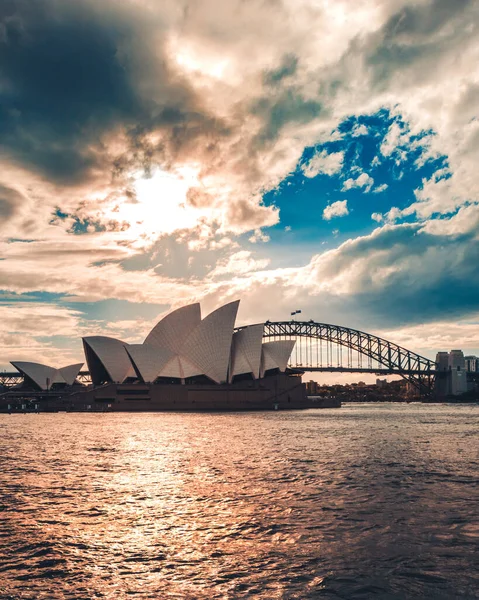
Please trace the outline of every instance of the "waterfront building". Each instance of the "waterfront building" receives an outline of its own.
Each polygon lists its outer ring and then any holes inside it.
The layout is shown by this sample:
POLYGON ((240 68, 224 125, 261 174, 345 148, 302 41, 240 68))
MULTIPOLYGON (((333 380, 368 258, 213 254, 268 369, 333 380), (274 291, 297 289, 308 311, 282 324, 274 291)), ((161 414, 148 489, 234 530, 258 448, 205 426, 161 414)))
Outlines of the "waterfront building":
POLYGON ((234 331, 239 301, 234 301, 219 308, 202 319, 199 302, 182 307, 168 314, 153 328, 142 344, 129 344, 117 339, 101 336, 83 337, 84 352, 93 384, 116 383, 123 384, 137 380, 143 383, 197 383, 201 381, 219 384, 232 383, 240 378, 261 379, 267 372, 276 369, 284 373, 295 342, 291 340, 263 342, 263 324, 250 325, 234 331))
POLYGON ((307 382, 306 383, 306 390, 308 395, 316 395, 318 392, 319 384, 315 381, 311 380, 307 382))
POLYGON ((35 363, 11 362, 23 376, 23 383, 2 397, 0 410, 30 410, 32 406, 39 410, 95 411, 230 410, 251 410, 305 408, 318 404, 309 399, 301 380, 302 370, 287 368, 295 340, 263 341, 264 323, 235 328, 239 300, 220 307, 202 319, 200 305, 196 303, 174 310, 156 324, 141 344, 130 344, 121 340, 104 336, 90 336, 83 338, 83 345, 92 385, 84 385, 76 380, 82 364, 71 365, 59 369, 35 363))

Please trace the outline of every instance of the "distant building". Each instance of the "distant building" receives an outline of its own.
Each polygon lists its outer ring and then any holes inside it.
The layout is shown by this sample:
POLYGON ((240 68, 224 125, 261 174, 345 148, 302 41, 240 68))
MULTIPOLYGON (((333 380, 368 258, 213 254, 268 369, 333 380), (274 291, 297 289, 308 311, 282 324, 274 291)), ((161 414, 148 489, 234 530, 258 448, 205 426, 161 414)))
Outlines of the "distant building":
POLYGON ((461 350, 452 350, 449 354, 449 367, 451 372, 450 389, 450 393, 453 395, 458 395, 467 392, 467 375, 464 355, 461 350))
POLYGON ((475 357, 464 357, 463 351, 455 349, 448 352, 438 352, 436 356, 436 366, 437 370, 436 381, 436 396, 460 395, 468 391, 467 372, 476 367, 475 357))
POLYGON ((376 381, 376 386, 380 388, 385 388, 387 385, 387 379, 381 379, 377 378, 376 381))
POLYGON ((449 353, 447 352, 438 352, 436 356, 436 361, 437 369, 438 371, 445 372, 449 370, 449 353))
POLYGON ((471 372, 475 372, 473 373, 479 372, 479 358, 473 355, 469 355, 464 357, 465 361, 465 367, 466 371, 471 372))

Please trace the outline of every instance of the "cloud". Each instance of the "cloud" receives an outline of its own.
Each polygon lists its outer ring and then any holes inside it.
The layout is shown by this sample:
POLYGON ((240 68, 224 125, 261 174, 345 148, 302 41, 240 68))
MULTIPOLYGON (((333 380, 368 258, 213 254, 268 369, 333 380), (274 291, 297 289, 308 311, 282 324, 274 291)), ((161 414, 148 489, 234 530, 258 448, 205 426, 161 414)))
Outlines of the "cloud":
POLYGON ((251 252, 244 250, 237 252, 224 259, 219 261, 214 269, 208 276, 213 279, 223 275, 232 274, 236 276, 245 274, 253 271, 264 270, 271 261, 268 259, 262 259, 258 260, 253 258, 251 252))
MULTIPOLYGON (((391 104, 392 97, 411 121, 410 134, 419 126, 435 127, 442 144, 473 115, 477 91, 472 83, 463 90, 455 84, 471 71, 466 63, 474 53, 474 34, 466 24, 475 22, 473 3, 437 1, 425 4, 366 2, 356 7, 340 2, 320 8, 306 2, 298 6, 286 2, 273 12, 270 6, 255 0, 246 7, 240 1, 221 10, 215 0, 206 0, 180 14, 174 3, 103 2, 100 8, 89 0, 60 3, 49 0, 34 4, 12 0, 2 19, 0 141, 5 168, 20 165, 56 185, 56 204, 73 215, 79 210, 91 221, 94 217, 101 226, 112 221, 110 212, 131 202, 131 176, 139 170, 160 168, 176 174, 181 166, 200 167, 194 188, 187 201, 211 210, 207 219, 225 231, 240 233, 275 224, 274 210, 261 205, 262 192, 274 189, 296 165, 305 147, 333 130, 341 118, 391 104), (451 109, 443 119, 437 98, 437 81, 441 76, 450 83, 442 89, 451 109), (461 47, 462 64, 451 71, 450 62, 461 47), (429 68, 436 55, 444 70, 429 68), (340 17, 344 8, 352 16, 346 25, 340 17), (312 27, 319 33, 316 39, 308 35, 312 27), (221 31, 214 25, 221 19, 221 31)), ((334 152, 314 158, 304 169, 307 175, 338 173, 342 154, 334 152)), ((383 149, 394 148, 395 124, 383 149)), ((366 135, 364 125, 357 125, 352 136, 366 135)), ((48 194, 40 192, 43 204, 48 205, 48 194)))
POLYGON ((347 200, 338 201, 334 202, 326 207, 323 212, 323 220, 330 220, 333 218, 345 216, 349 214, 349 211, 347 205, 347 200))
POLYGON ((363 124, 356 124, 351 133, 352 136, 355 137, 366 136, 370 133, 369 132, 368 128, 363 124))
POLYGON ((286 316, 288 306, 295 304, 304 308, 308 318, 356 327, 375 332, 434 322, 471 318, 479 313, 477 294, 479 275, 476 258, 479 251, 479 240, 476 233, 478 207, 473 220, 468 214, 461 223, 468 221, 470 225, 468 230, 458 225, 454 236, 439 231, 432 233, 418 224, 386 225, 365 236, 344 242, 337 248, 315 255, 308 264, 298 268, 264 270, 233 279, 215 291, 216 297, 229 298, 237 294, 242 297, 246 312, 252 311, 265 318, 279 318, 283 311, 286 316))
POLYGON ((84 302, 114 298, 142 302, 152 302, 169 305, 172 301, 190 297, 207 284, 196 282, 187 283, 180 278, 171 278, 159 275, 152 266, 141 270, 127 270, 122 267, 121 262, 136 255, 128 247, 114 244, 114 233, 108 246, 104 241, 99 249, 97 245, 103 234, 91 235, 87 241, 81 236, 73 240, 65 238, 62 242, 40 241, 28 243, 0 243, 0 253, 4 260, 0 261, 0 280, 2 289, 17 293, 34 292, 40 290, 58 294, 66 294, 84 302), (172 286, 176 292, 172 297, 172 286))
POLYGON ((432 234, 416 225, 399 225, 379 227, 370 235, 346 242, 336 249, 314 257, 306 270, 307 278, 318 293, 328 292, 347 297, 355 303, 357 312, 366 310, 377 322, 416 323, 440 319, 446 316, 450 319, 476 312, 479 307, 475 290, 479 282, 475 261, 478 245, 475 232, 450 235, 432 234))
POLYGON ((25 360, 36 361, 53 366, 64 366, 78 360, 81 341, 78 338, 76 351, 58 347, 56 343, 57 336, 71 336, 73 332, 79 332, 80 312, 46 303, 23 302, 18 298, 13 298, 12 301, 0 302, 0 317, 2 321, 2 331, 0 335, 0 364, 2 368, 11 371, 15 370, 10 364, 10 360, 25 360))
POLYGON ((341 171, 343 164, 344 156, 344 152, 334 152, 329 154, 326 150, 320 152, 315 154, 306 164, 302 165, 302 170, 305 176, 309 178, 316 177, 318 174, 333 175, 341 171))
POLYGON ((0 226, 4 224, 15 215, 19 207, 26 201, 19 192, 11 188, 1 185, 0 186, 0 226))
POLYGON ((269 241, 270 241, 270 237, 264 233, 261 229, 256 229, 252 236, 247 239, 251 243, 256 243, 261 242, 265 243, 269 241))
MULTIPOLYGON (((241 131, 245 113, 255 109, 244 103, 238 116, 234 114, 235 107, 230 103, 228 115, 220 116, 215 106, 209 106, 205 89, 194 89, 197 82, 208 78, 196 72, 195 83, 177 54, 172 54, 174 35, 170 29, 175 11, 167 4, 160 10, 139 9, 137 2, 127 2, 120 6, 107 0, 100 11, 89 1, 58 3, 49 0, 33 5, 13 0, 1 18, 2 32, 0 67, 2 74, 2 99, 0 111, 0 143, 6 163, 20 165, 57 185, 57 204, 62 195, 71 206, 68 189, 90 186, 89 193, 78 199, 78 205, 89 215, 98 208, 98 199, 104 195, 98 221, 103 224, 115 202, 128 203, 125 193, 135 171, 161 166, 174 172, 180 164, 205 164, 201 176, 206 178, 202 205, 213 209, 210 220, 219 219, 224 230, 245 231, 272 224, 268 210, 261 206, 257 191, 264 181, 251 176, 251 164, 259 152, 251 153, 248 145, 257 144, 259 131, 241 131)), ((263 116, 262 139, 275 137, 286 122, 304 122, 314 101, 302 98, 302 92, 279 88, 276 94, 255 103, 263 116)), ((294 72, 293 64, 287 56, 279 71, 269 74, 279 82, 294 72)), ((198 203, 198 195, 192 193, 189 200, 198 203)), ((189 21, 194 20, 194 11, 190 11, 189 21)))
POLYGON ((408 144, 410 137, 408 133, 403 133, 403 130, 397 122, 393 122, 390 128, 388 133, 381 144, 380 151, 383 156, 390 156, 393 152, 397 150, 398 146, 402 145, 404 146, 408 144))
POLYGON ((378 186, 372 190, 374 194, 375 193, 380 193, 384 191, 389 188, 388 184, 385 183, 378 186))
POLYGON ((366 173, 362 172, 356 179, 350 178, 345 181, 343 185, 343 191, 344 191, 356 188, 360 189, 363 188, 365 192, 369 192, 374 184, 374 179, 366 173))
POLYGON ((292 77, 296 73, 298 66, 298 57, 293 54, 285 54, 282 59, 281 64, 277 68, 266 71, 263 76, 264 83, 271 86, 275 86, 286 79, 292 77))
POLYGON ((436 321, 409 327, 405 327, 397 330, 383 330, 382 335, 387 339, 393 339, 399 344, 407 348, 428 349, 437 349, 437 351, 449 351, 454 348, 460 348, 466 351, 467 355, 467 350, 477 352, 479 349, 479 325, 476 314, 475 319, 468 321, 460 321, 456 323, 452 323, 449 321, 436 321))

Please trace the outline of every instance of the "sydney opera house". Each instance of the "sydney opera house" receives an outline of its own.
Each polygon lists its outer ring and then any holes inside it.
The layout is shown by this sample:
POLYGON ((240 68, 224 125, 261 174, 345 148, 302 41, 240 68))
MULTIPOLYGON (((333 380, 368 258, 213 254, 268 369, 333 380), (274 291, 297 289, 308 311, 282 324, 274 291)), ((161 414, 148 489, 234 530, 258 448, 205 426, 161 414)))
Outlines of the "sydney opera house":
POLYGON ((11 362, 23 375, 25 384, 39 390, 60 390, 56 402, 58 407, 70 410, 117 410, 121 411, 148 410, 228 410, 274 408, 300 408, 308 406, 305 388, 301 381, 301 373, 286 367, 295 342, 288 340, 263 342, 263 323, 234 329, 240 301, 235 301, 220 307, 202 319, 200 304, 196 303, 182 307, 165 316, 150 332, 142 344, 130 344, 110 337, 96 336, 83 338, 83 347, 91 381, 90 385, 80 385, 77 379, 82 363, 57 369, 35 363, 11 362))

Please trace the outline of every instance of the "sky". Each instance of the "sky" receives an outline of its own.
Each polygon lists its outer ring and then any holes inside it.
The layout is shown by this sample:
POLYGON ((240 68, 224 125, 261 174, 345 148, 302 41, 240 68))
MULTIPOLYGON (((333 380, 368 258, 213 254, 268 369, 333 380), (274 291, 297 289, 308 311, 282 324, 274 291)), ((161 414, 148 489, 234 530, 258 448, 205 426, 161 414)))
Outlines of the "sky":
POLYGON ((83 360, 81 336, 104 335, 139 343, 162 315, 186 303, 200 301, 204 315, 224 303, 241 298, 238 324, 289 319, 291 311, 301 309, 303 319, 349 326, 380 335, 428 357, 452 347, 479 354, 479 2, 470 0, 230 0, 163 1, 143 0, 3 0, 0 9, 0 368, 10 370, 9 360, 32 360, 58 367, 83 360))

